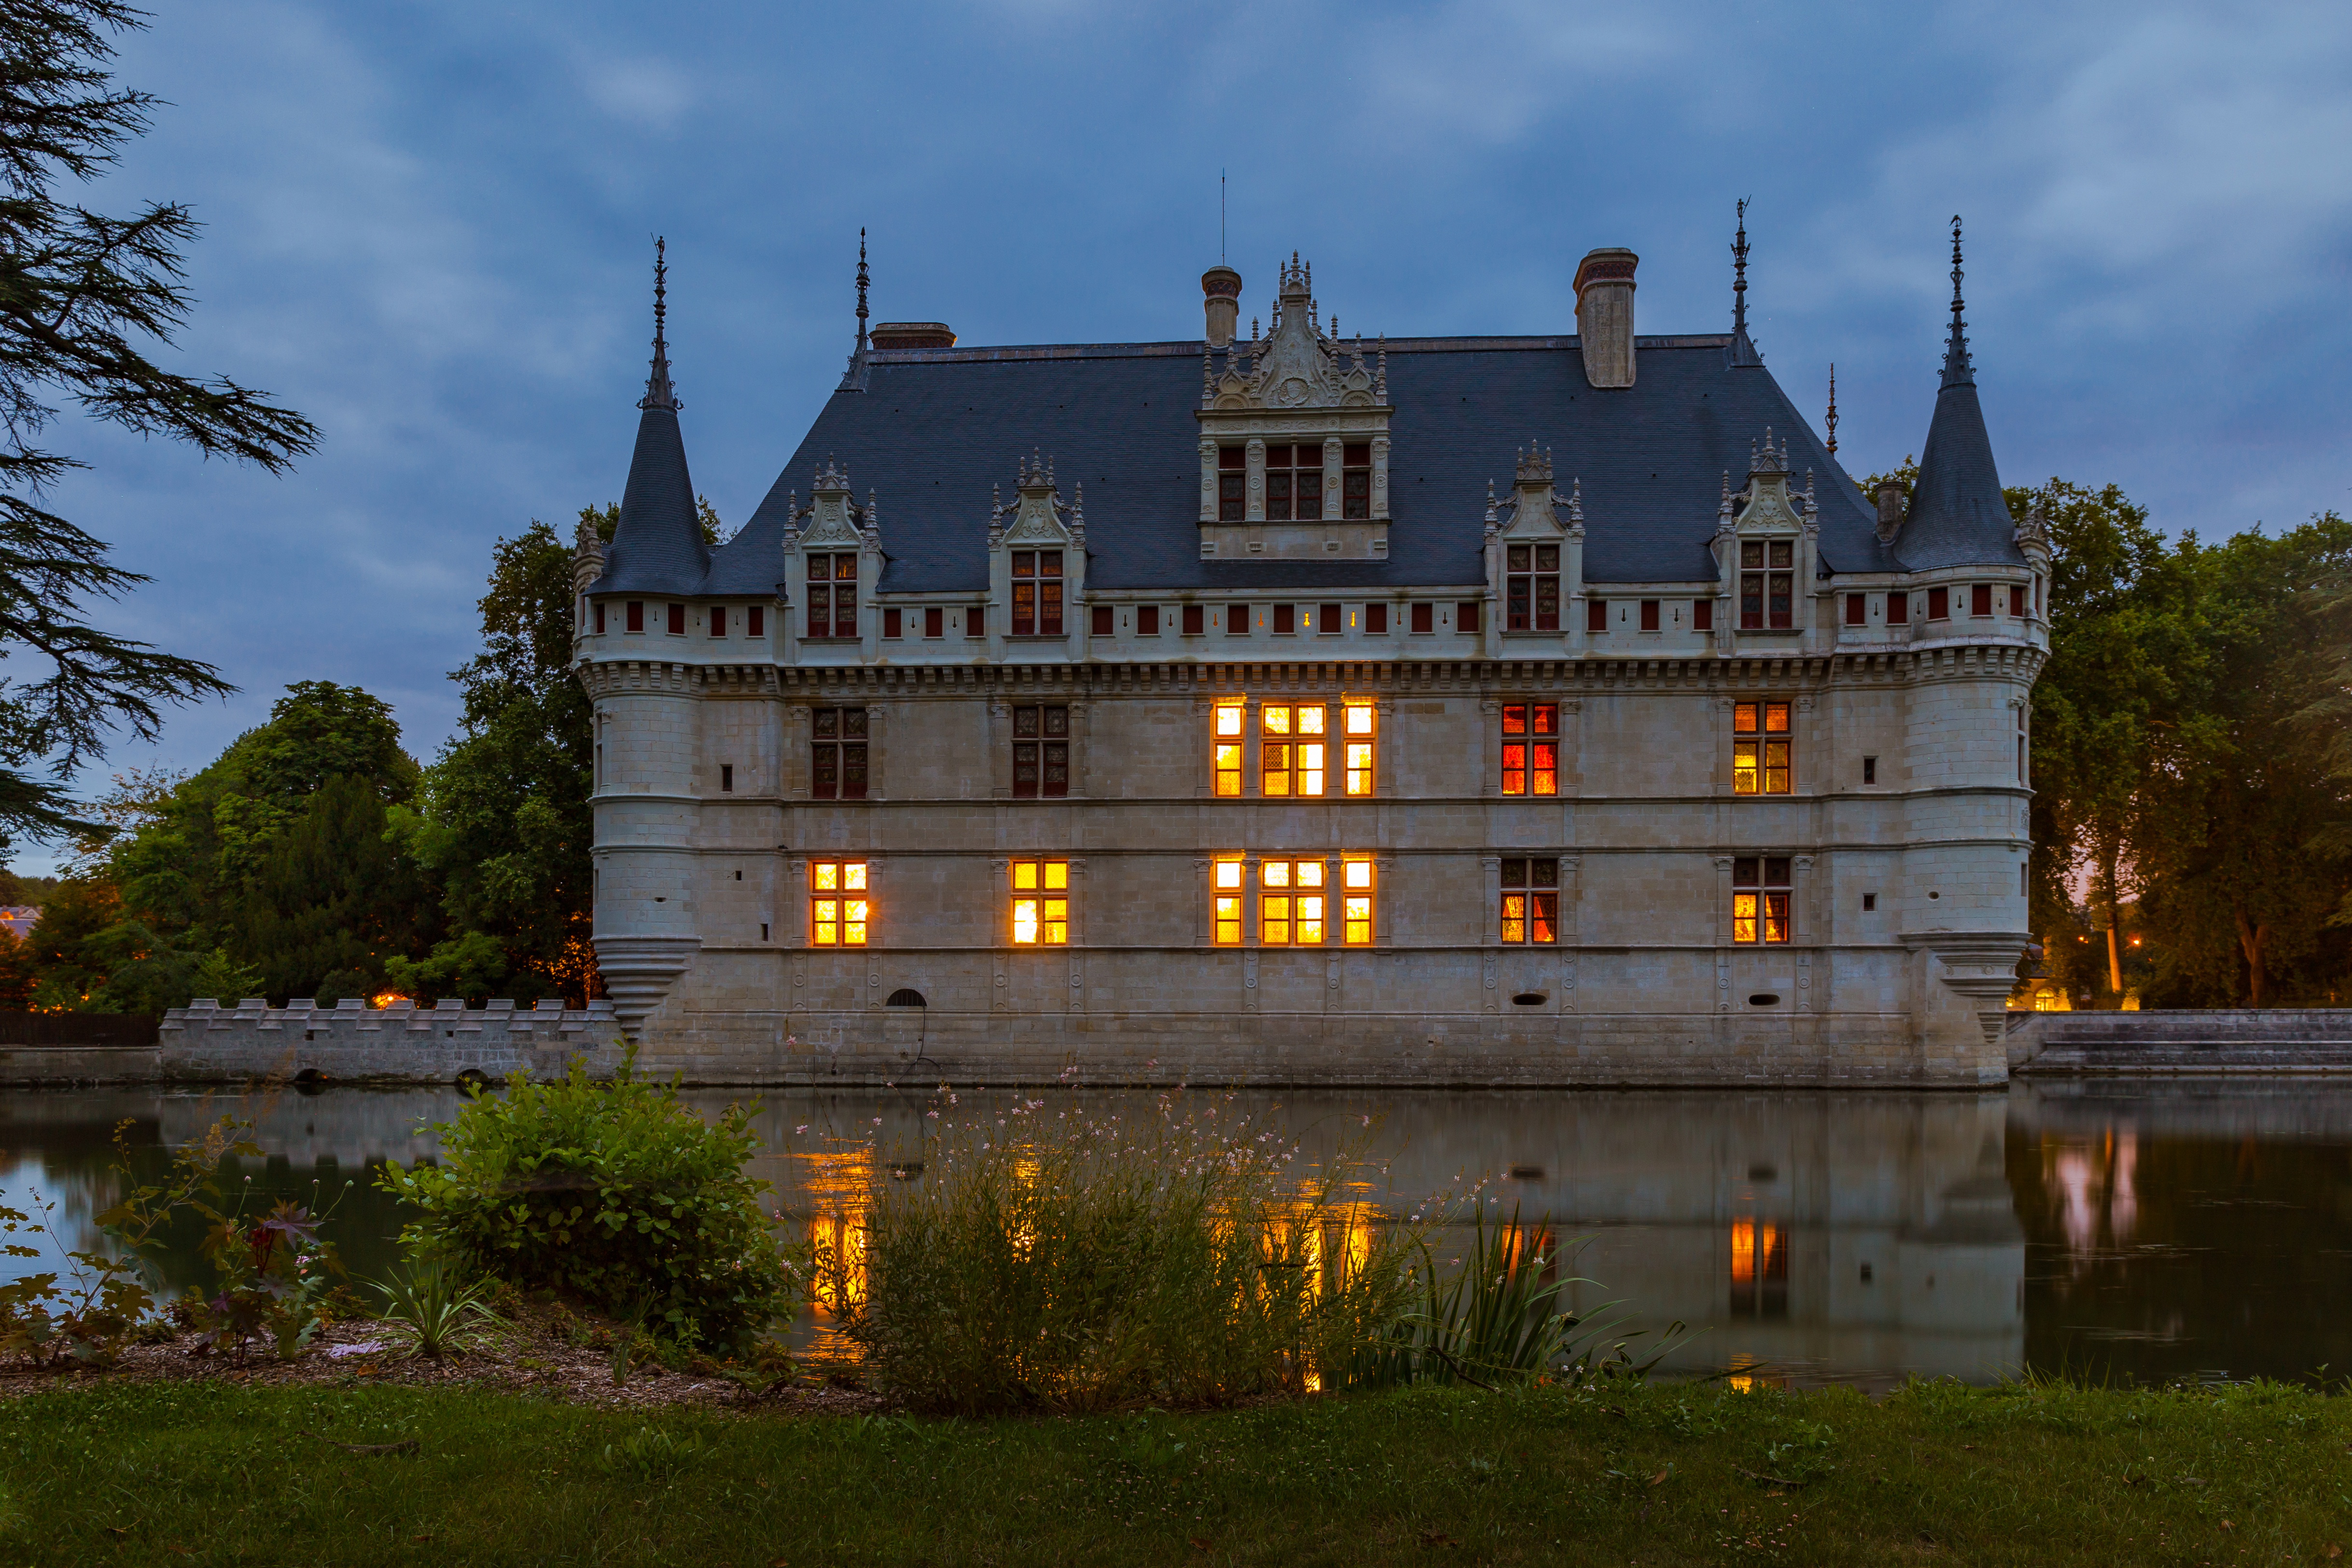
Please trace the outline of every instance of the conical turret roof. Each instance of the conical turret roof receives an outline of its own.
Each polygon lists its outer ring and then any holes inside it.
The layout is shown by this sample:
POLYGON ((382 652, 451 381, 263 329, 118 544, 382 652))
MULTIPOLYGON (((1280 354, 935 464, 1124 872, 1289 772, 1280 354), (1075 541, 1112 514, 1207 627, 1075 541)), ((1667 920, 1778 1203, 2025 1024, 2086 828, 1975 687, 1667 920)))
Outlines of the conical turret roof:
POLYGON ((690 479, 666 349, 666 247, 657 240, 655 338, 646 393, 640 404, 640 423, 614 536, 607 549, 605 570, 592 591, 692 594, 705 578, 709 561, 690 479))
POLYGON ((2021 561, 1981 409, 1967 341, 1961 294, 1959 224, 1954 219, 1952 317, 1938 395, 1910 504, 1895 548, 1904 561, 1915 570, 1961 564, 2015 563, 2021 561))

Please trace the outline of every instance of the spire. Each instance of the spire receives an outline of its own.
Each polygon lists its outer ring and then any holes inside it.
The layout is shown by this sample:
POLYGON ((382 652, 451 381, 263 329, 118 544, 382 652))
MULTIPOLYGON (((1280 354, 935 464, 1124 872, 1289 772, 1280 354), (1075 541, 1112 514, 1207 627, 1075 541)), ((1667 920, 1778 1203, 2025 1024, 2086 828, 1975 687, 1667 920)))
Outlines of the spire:
POLYGON ((641 409, 666 408, 675 411, 682 405, 677 396, 671 381, 666 344, 666 237, 657 237, 655 300, 656 329, 653 341, 653 354, 646 395, 638 405, 641 409))
POLYGON ((1942 375, 1942 385, 1947 388, 1960 384, 1973 384, 1973 369, 1967 343, 1962 291, 1962 220, 1956 214, 1951 221, 1952 234, 1952 268, 1953 296, 1950 309, 1952 317, 1942 375))
POLYGON ((646 395, 639 402, 640 421, 614 537, 606 548, 599 592, 637 592, 684 595, 695 592, 709 569, 710 551, 704 542, 678 417, 679 404, 670 379, 666 337, 666 241, 656 238, 655 351, 646 395))
POLYGON ((1833 458, 1837 449, 1836 430, 1838 419, 1836 407, 1834 365, 1833 361, 1830 365, 1828 410, 1826 418, 1827 435, 1827 452, 1833 458))
POLYGON ((870 280, 866 255, 866 230, 861 226, 858 266, 856 279, 857 300, 856 313, 857 321, 856 342, 841 385, 844 390, 865 391, 867 384, 867 358, 869 348, 867 327, 868 311, 867 294, 870 280))
POLYGON ((1746 275, 1748 244, 1744 226, 1744 216, 1748 198, 1742 198, 1738 204, 1738 227, 1732 247, 1735 262, 1735 313, 1733 340, 1729 349, 1729 363, 1735 366, 1761 366, 1762 361, 1748 335, 1745 314, 1746 275))
POLYGON ((1901 533, 1903 556, 1914 567, 2014 560, 2013 524, 2006 506, 1985 423, 1966 340, 1960 282, 1959 218, 1953 219, 1954 244, 1952 321, 1939 391, 1901 533))

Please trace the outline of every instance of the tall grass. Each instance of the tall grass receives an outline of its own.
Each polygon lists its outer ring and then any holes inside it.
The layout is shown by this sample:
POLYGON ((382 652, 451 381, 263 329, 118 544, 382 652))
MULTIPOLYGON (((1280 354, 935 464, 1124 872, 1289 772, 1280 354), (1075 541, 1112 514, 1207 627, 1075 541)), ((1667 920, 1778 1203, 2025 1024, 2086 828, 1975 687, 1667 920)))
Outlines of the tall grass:
POLYGON ((1307 1392, 1371 1355, 1413 1309, 1420 1231, 1381 1222, 1365 1197, 1377 1171, 1357 1148, 1309 1167, 1295 1140, 1220 1106, 1164 1095, 1094 1105, 1024 1099, 975 1116, 950 1111, 929 1140, 920 1183, 879 1183, 861 1228, 817 1246, 818 1285, 871 1383, 933 1410, 1093 1409, 1145 1402, 1216 1404, 1263 1394, 1307 1392))

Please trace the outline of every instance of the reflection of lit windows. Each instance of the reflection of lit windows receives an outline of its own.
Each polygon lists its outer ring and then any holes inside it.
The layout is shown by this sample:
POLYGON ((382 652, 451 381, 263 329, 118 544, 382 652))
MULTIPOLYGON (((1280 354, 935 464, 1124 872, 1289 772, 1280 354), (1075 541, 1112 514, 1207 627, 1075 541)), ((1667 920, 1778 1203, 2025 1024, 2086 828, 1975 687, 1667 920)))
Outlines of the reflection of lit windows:
POLYGON ((1744 1219, 1734 1221, 1730 1228, 1730 1308, 1733 1314, 1760 1318, 1785 1318, 1788 1314, 1788 1237, 1785 1229, 1775 1224, 1744 1219))
POLYGON ((1242 790, 1244 709, 1236 703, 1218 706, 1214 710, 1215 740, 1213 747, 1215 794, 1220 796, 1240 796, 1242 790))
POLYGON ((1790 703, 1745 701, 1734 703, 1734 793, 1740 795, 1791 793, 1792 769, 1790 703))
POLYGON ((1325 867, 1320 859, 1300 860, 1268 859, 1261 866, 1260 921, 1262 946, 1319 945, 1324 942, 1326 899, 1324 889, 1325 867))
POLYGON ((1268 704, 1262 711, 1261 762, 1262 795, 1321 796, 1325 791, 1327 745, 1325 742, 1327 710, 1319 705, 1295 706, 1268 704))
POLYGON ((811 927, 813 946, 862 946, 867 943, 869 908, 867 898, 867 864, 863 861, 820 860, 811 861, 811 927))
POLYGON ((1502 707, 1501 793, 1506 795, 1556 795, 1558 792, 1559 710, 1555 703, 1506 703, 1502 707))
POLYGON ((1790 858, 1786 857, 1738 857, 1733 861, 1733 941, 1743 943, 1785 943, 1790 941, 1790 858))
POLYGON ((1068 942, 1067 861, 1023 859, 1011 862, 1013 941, 1017 944, 1061 945, 1068 942))
POLYGON ((1377 710, 1368 703, 1354 703, 1344 708, 1345 788, 1349 796, 1369 796, 1374 791, 1377 710))
POLYGON ((1557 941, 1559 893, 1559 862, 1557 858, 1507 857, 1501 859, 1501 886, 1500 938, 1507 943, 1550 943, 1557 941))
POLYGON ((1213 900, 1214 941, 1217 945, 1239 945, 1243 939, 1243 867, 1241 861, 1229 859, 1214 863, 1214 889, 1213 900))

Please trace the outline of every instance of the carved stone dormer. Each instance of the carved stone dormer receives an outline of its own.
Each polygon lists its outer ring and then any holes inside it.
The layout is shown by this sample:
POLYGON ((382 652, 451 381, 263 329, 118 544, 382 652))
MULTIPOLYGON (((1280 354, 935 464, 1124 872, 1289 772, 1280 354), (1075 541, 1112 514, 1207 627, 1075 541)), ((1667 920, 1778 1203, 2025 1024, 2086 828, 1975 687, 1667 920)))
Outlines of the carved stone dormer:
POLYGON ((1059 494, 1051 459, 1034 454, 1017 462, 1016 499, 1009 505, 994 503, 989 537, 992 611, 989 619, 991 657, 1018 658, 1022 648, 1050 638, 1048 658, 1084 657, 1083 607, 1087 564, 1082 492, 1069 504, 1059 494))
POLYGON ((1269 332, 1204 354, 1200 424, 1202 555, 1217 559, 1386 559, 1389 515, 1389 424, 1384 348, 1369 360, 1360 336, 1350 345, 1323 330, 1311 288, 1311 269, 1295 256, 1280 271, 1280 288, 1269 332))
POLYGON ((817 469, 809 504, 803 508, 793 496, 782 543, 788 562, 787 590, 793 603, 793 643, 846 649, 845 638, 855 637, 860 647, 847 658, 871 657, 880 630, 874 599, 884 563, 877 505, 872 494, 862 507, 856 502, 847 472, 829 459, 817 469), (854 556, 854 576, 842 575, 841 557, 854 556), (851 607, 842 605, 844 592, 852 595, 851 607), (821 617, 817 606, 821 596, 826 611, 821 617))
POLYGON ((2035 571, 2047 572, 2051 566, 2053 552, 2044 501, 2037 496, 2030 505, 2026 516, 2013 528, 2013 542, 2035 571))
POLYGON ((1718 641, 1727 645, 1733 635, 1784 637, 1811 629, 1818 520, 1811 494, 1791 491, 1785 446, 1776 448, 1769 428, 1760 449, 1752 454, 1746 489, 1726 499, 1730 510, 1730 529, 1719 528, 1714 542, 1721 578, 1728 589, 1729 626, 1717 626, 1718 641))
POLYGON ((1495 654, 1528 637, 1556 638, 1574 635, 1579 623, 1572 607, 1581 590, 1582 524, 1580 484, 1566 503, 1557 495, 1551 454, 1533 442, 1517 455, 1510 519, 1490 531, 1487 556, 1489 595, 1496 611, 1487 617, 1486 650, 1495 654))

